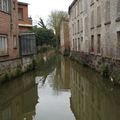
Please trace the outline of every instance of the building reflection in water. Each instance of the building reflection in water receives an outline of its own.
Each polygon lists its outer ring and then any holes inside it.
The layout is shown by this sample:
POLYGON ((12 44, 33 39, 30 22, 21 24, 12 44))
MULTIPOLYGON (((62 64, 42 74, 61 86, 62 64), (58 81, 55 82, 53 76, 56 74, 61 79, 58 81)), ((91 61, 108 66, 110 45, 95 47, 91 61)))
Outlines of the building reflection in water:
POLYGON ((119 88, 114 87, 108 82, 110 81, 103 81, 100 77, 99 75, 92 71, 87 68, 82 67, 77 65, 79 64, 71 62, 70 70, 71 86, 71 99, 70 97, 71 104, 71 108, 76 118, 76 120, 118 120, 120 117, 120 99, 119 88))
POLYGON ((70 61, 66 58, 61 57, 60 60, 58 60, 56 67, 56 71, 53 81, 54 85, 53 83, 54 87, 52 87, 58 91, 66 91, 70 90, 70 73, 69 75, 70 71, 70 61))
POLYGON ((35 84, 34 77, 30 74, 26 74, 28 75, 24 75, 23 77, 18 79, 11 82, 6 83, 0 86, 0 120, 32 120, 35 114, 35 106, 37 103, 37 88, 35 84))
POLYGON ((0 86, 0 120, 39 120, 45 117, 49 120, 76 120, 91 120, 118 120, 120 117, 120 99, 119 88, 115 87, 109 82, 102 79, 98 74, 93 71, 67 59, 59 56, 57 56, 50 59, 45 62, 41 62, 40 66, 41 66, 39 70, 34 73, 30 73, 16 80, 7 83, 0 86), (39 87, 39 82, 36 86, 35 81, 35 77, 40 75, 40 78, 47 78, 42 83, 43 87, 39 87), (52 111, 51 108, 55 108, 52 111), (47 106, 46 104, 47 101, 47 106))

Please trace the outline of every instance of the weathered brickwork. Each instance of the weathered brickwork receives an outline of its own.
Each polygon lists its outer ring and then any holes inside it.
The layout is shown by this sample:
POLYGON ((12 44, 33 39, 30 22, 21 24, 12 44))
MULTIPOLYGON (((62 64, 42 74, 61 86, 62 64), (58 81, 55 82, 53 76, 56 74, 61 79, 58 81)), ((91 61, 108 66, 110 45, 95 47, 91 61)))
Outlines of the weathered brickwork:
POLYGON ((0 10, 0 34, 1 36, 5 35, 7 38, 6 49, 7 47, 7 53, 3 54, 0 54, 0 60, 5 60, 9 59, 18 58, 19 54, 19 49, 18 45, 19 47, 18 36, 18 32, 17 17, 17 0, 12 0, 10 4, 10 0, 9 3, 10 5, 11 3, 10 11, 7 12, 0 10), (14 39, 16 43, 16 47, 14 49, 13 44, 14 44, 13 41, 14 43, 13 39, 14 39), (14 5, 14 9, 13 7, 14 5))
POLYGON ((20 34, 22 32, 28 32, 32 30, 32 18, 30 17, 28 17, 28 3, 18 2, 18 22, 19 30, 20 34))

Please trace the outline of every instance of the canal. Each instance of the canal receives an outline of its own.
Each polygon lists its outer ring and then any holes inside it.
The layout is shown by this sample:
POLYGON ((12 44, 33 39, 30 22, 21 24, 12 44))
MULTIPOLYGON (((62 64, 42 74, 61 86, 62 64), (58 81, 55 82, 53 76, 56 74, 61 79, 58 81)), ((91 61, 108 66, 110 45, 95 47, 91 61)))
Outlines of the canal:
POLYGON ((56 55, 48 58, 44 57, 40 59, 39 64, 36 71, 33 71, 25 74, 21 77, 16 79, 0 85, 0 120, 120 120, 120 88, 112 85, 108 80, 104 80, 95 72, 88 68, 82 66, 77 63, 70 60, 59 55, 56 55))

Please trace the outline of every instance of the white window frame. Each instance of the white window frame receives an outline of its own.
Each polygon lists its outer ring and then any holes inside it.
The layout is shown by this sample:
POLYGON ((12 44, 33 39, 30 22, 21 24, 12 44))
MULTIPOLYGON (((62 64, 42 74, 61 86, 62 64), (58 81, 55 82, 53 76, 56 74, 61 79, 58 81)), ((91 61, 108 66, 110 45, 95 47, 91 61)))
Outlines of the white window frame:
POLYGON ((17 36, 15 34, 13 37, 13 48, 17 48, 17 36))
POLYGON ((0 10, 8 13, 9 11, 9 5, 10 7, 9 3, 10 5, 9 0, 0 0, 1 3, 0 10))
POLYGON ((0 35, 0 57, 2 55, 6 55, 7 53, 8 43, 7 45, 8 37, 7 35, 0 35))

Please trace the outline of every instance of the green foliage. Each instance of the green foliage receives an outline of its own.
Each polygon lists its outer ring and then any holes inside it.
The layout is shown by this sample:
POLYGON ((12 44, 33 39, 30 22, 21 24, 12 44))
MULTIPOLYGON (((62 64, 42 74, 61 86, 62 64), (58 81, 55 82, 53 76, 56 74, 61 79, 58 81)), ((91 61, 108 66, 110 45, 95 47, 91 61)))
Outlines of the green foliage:
POLYGON ((15 77, 17 77, 21 75, 22 75, 22 70, 21 66, 17 66, 15 73, 15 77))
POLYGON ((120 81, 120 69, 116 69, 118 70, 114 71, 113 76, 114 74, 114 78, 119 81, 120 81))
POLYGON ((31 71, 35 69, 37 64, 35 60, 33 59, 31 64, 28 65, 26 71, 31 71))
POLYGON ((109 78, 110 76, 110 70, 108 65, 107 64, 103 64, 101 68, 101 75, 105 78, 109 78))
POLYGON ((39 18, 38 25, 42 28, 47 29, 47 28, 42 18, 39 18))
POLYGON ((50 45, 54 47, 55 47, 56 43, 55 35, 53 31, 50 29, 40 28, 35 27, 33 28, 33 32, 34 32, 36 36, 36 40, 37 46, 50 45))
POLYGON ((53 29, 55 31, 56 39, 57 49, 59 47, 60 41, 60 29, 62 21, 68 18, 68 17, 67 13, 63 11, 59 11, 55 10, 56 11, 52 11, 50 15, 49 14, 48 23, 49 27, 53 29))

